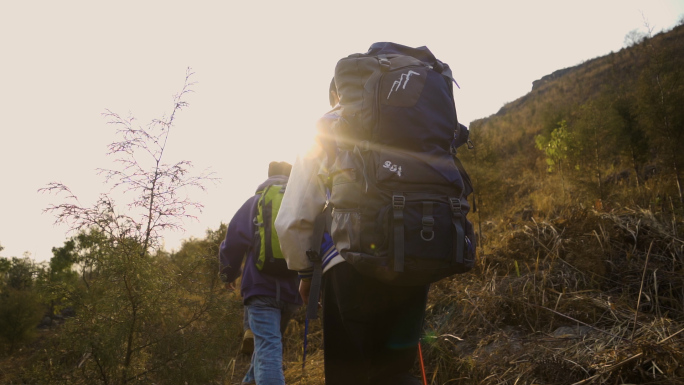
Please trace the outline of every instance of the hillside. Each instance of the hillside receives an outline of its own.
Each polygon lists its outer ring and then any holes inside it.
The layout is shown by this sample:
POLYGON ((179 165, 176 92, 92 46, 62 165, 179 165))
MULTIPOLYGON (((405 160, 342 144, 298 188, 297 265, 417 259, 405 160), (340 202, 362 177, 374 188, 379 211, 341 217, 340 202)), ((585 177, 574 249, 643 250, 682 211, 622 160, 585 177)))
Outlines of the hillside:
POLYGON ((534 82, 532 92, 504 106, 493 116, 470 123, 471 138, 476 145, 475 151, 462 151, 461 156, 479 183, 481 206, 485 212, 496 215, 511 214, 510 210, 532 209, 543 215, 549 214, 556 207, 570 203, 594 206, 599 199, 604 204, 623 204, 642 207, 672 199, 682 207, 681 169, 684 159, 677 146, 684 138, 684 91, 684 26, 679 26, 671 31, 645 38, 639 43, 603 57, 596 58, 574 67, 559 70, 534 82), (640 190, 646 180, 655 175, 659 177, 656 190, 640 190), (638 193, 623 197, 626 185, 638 188, 638 193))
MULTIPOLYGON (((421 346, 428 384, 684 384, 684 200, 682 196, 681 169, 684 165, 684 80, 684 26, 639 40, 627 49, 552 73, 534 82, 532 90, 489 117, 470 123, 473 150, 458 149, 477 191, 469 198, 478 208, 469 215, 478 232, 478 262, 473 272, 447 278, 431 286, 421 346)), ((67 204, 55 206, 64 216, 89 221, 80 233, 53 250, 54 258, 43 266, 26 259, 0 259, 0 384, 239 384, 248 364, 248 357, 239 353, 243 310, 240 297, 228 292, 218 278, 216 255, 227 226, 208 231, 204 239, 188 239, 178 252, 168 253, 152 248, 156 233, 127 216, 115 217, 112 202, 104 199, 93 209, 67 204)), ((302 308, 285 334, 285 371, 287 384, 324 385, 321 322, 314 321, 309 324, 307 359, 303 364, 304 313, 302 308)), ((136 130, 136 145, 148 143, 146 132, 136 130)), ((185 174, 173 174, 165 188, 172 188, 185 174)), ((143 203, 149 202, 145 182, 139 183, 143 203)), ((145 175, 154 180, 161 174, 154 169, 145 175)), ((420 375, 418 362, 412 370, 420 375)), ((166 136, 172 121, 162 131, 166 136)))

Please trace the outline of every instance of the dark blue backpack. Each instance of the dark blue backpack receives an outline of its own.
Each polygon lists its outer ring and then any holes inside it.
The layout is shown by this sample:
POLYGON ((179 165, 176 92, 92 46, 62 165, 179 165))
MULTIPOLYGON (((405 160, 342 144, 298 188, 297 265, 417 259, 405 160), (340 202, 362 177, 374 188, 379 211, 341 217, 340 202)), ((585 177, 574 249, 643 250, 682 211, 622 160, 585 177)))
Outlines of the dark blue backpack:
POLYGON ((391 43, 374 43, 365 54, 354 54, 339 60, 335 70, 335 82, 340 98, 339 118, 331 124, 332 136, 337 148, 337 156, 327 175, 331 195, 329 201, 333 211, 330 231, 335 245, 342 256, 362 273, 389 284, 406 286, 428 284, 448 276, 469 271, 474 265, 476 248, 473 227, 467 218, 470 208, 467 198, 472 191, 472 185, 456 154, 456 149, 468 141, 468 129, 458 123, 453 94, 453 79, 448 65, 436 59, 426 47, 413 48, 391 43))

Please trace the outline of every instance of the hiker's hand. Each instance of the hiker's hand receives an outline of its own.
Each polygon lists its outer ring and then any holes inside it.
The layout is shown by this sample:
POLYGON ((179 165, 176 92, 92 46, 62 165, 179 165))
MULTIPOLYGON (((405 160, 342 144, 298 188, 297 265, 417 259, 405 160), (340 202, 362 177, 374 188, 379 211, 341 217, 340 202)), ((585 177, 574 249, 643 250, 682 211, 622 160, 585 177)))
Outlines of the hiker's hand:
POLYGON ((301 280, 299 286, 299 292, 302 298, 305 305, 308 305, 310 292, 311 282, 310 280, 301 280))
POLYGON ((227 282, 229 283, 225 283, 225 288, 230 292, 232 292, 236 290, 236 287, 234 282, 227 282))

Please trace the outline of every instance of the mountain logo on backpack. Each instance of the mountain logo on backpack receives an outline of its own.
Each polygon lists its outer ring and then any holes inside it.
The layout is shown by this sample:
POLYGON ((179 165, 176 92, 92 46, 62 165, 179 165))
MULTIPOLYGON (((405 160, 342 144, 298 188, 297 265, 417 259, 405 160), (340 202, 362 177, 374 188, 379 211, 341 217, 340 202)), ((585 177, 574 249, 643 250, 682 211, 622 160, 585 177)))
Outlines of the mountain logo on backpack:
POLYGON ((400 85, 402 89, 405 89, 408 82, 412 74, 413 75, 420 75, 419 73, 411 70, 406 73, 402 74, 401 74, 400 78, 394 82, 387 97, 387 99, 389 99, 393 91, 399 91, 400 85), (401 86, 402 84, 402 79, 403 81, 403 86, 401 86))

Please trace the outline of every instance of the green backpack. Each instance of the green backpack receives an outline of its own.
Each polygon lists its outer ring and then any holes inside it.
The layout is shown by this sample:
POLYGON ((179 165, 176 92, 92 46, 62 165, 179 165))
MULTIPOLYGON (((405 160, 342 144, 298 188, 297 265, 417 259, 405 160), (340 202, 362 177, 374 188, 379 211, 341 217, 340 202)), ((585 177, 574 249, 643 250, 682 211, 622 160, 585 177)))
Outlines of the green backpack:
POLYGON ((281 277, 291 277, 296 275, 296 272, 288 269, 280 247, 279 240, 274 226, 274 222, 281 204, 286 187, 286 184, 274 184, 256 192, 257 194, 261 194, 257 204, 257 214, 254 220, 257 230, 255 234, 255 263, 258 270, 269 275, 281 277))

